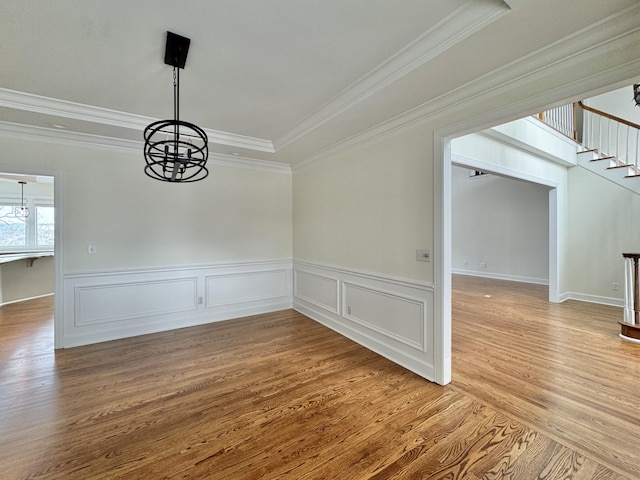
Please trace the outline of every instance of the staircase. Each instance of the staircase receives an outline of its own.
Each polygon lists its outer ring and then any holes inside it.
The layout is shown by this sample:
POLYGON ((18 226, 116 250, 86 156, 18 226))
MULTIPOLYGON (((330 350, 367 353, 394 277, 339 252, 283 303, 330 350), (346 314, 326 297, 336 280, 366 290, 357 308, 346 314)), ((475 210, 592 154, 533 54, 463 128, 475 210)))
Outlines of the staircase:
MULTIPOLYGON (((579 102, 575 104, 561 106, 538 114, 537 118, 577 142, 584 149, 577 156, 577 163, 591 171, 635 193, 640 195, 640 125, 598 110, 579 102), (583 121, 581 137, 575 127, 578 107, 582 113, 583 121)), ((625 264, 625 303, 623 320, 619 322, 621 329, 620 338, 640 344, 640 253, 622 253, 625 264)), ((639 94, 640 88, 634 86, 634 92, 639 94)))
MULTIPOLYGON (((577 154, 577 164, 640 195, 640 126, 634 123, 579 103, 560 107, 539 115, 539 118, 573 139, 583 146, 583 150, 577 154), (575 127, 576 112, 579 107, 582 113, 583 121, 581 139, 575 127)), ((640 253, 623 253, 625 264, 625 304, 623 321, 619 322, 621 327, 620 337, 631 342, 640 343, 640 253)))
POLYGON ((585 105, 580 101, 576 105, 581 108, 583 115, 583 126, 582 143, 584 150, 578 153, 578 164, 609 180, 640 195, 640 126, 628 121, 585 105))

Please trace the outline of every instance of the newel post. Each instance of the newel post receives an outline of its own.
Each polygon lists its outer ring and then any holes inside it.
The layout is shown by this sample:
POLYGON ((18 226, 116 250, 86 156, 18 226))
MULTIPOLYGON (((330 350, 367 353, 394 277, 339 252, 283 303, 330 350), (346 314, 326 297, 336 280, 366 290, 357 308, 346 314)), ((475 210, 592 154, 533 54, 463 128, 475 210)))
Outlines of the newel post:
POLYGON ((622 253, 625 260, 625 301, 623 321, 619 322, 621 326, 620 338, 640 343, 640 270, 639 266, 640 260, 640 254, 636 253, 622 253))

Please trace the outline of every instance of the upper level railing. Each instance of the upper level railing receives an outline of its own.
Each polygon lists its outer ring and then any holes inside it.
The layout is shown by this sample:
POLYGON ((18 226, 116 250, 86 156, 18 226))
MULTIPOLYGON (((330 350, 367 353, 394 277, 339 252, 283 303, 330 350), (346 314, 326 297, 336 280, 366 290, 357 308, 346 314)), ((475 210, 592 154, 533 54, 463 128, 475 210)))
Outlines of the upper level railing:
POLYGON ((536 118, 572 139, 577 140, 576 119, 576 115, 575 104, 567 104, 547 110, 536 115, 536 118))
POLYGON ((600 156, 613 158, 618 166, 630 166, 631 175, 640 173, 640 125, 634 123, 578 102, 578 103, 564 105, 550 109, 536 115, 537 118, 558 131, 582 144, 586 150, 596 150, 600 156), (578 135, 576 117, 577 119, 577 107, 581 107, 583 118, 581 135, 578 135))
POLYGON ((633 167, 638 173, 640 165, 640 125, 601 111, 578 102, 578 105, 584 110, 583 145, 588 149, 597 150, 601 156, 616 157, 618 165, 625 165, 633 167))

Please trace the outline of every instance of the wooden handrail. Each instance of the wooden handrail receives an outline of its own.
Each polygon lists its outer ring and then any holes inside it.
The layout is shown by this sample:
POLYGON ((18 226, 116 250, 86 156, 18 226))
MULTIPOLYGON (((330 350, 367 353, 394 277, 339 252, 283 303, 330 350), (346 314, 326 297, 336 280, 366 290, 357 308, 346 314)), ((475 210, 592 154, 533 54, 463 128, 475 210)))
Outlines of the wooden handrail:
POLYGON ((607 113, 586 105, 584 105, 582 101, 579 101, 578 104, 582 109, 595 113, 609 119, 626 125, 633 128, 640 130, 640 125, 634 123, 616 116, 607 113))

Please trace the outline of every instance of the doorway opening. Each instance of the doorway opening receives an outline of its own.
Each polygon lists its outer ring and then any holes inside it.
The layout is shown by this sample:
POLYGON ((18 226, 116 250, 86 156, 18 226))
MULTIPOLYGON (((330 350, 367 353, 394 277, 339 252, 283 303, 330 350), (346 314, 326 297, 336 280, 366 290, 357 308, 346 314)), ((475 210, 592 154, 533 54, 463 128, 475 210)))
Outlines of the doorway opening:
MULTIPOLYGON (((21 311, 32 303, 56 312, 61 300, 57 294, 60 288, 59 276, 60 268, 59 224, 58 219, 56 191, 59 186, 50 172, 43 174, 32 172, 19 172, 2 169, 0 175, 0 304, 7 313, 21 311)), ((58 333, 62 320, 59 315, 51 315, 41 320, 48 324, 38 327, 38 345, 46 345, 48 349, 59 348, 62 338, 58 333)))
POLYGON ((544 185, 474 169, 469 166, 453 163, 452 171, 452 273, 463 275, 544 285, 549 285, 549 244, 557 240, 549 238, 549 188, 544 185))

